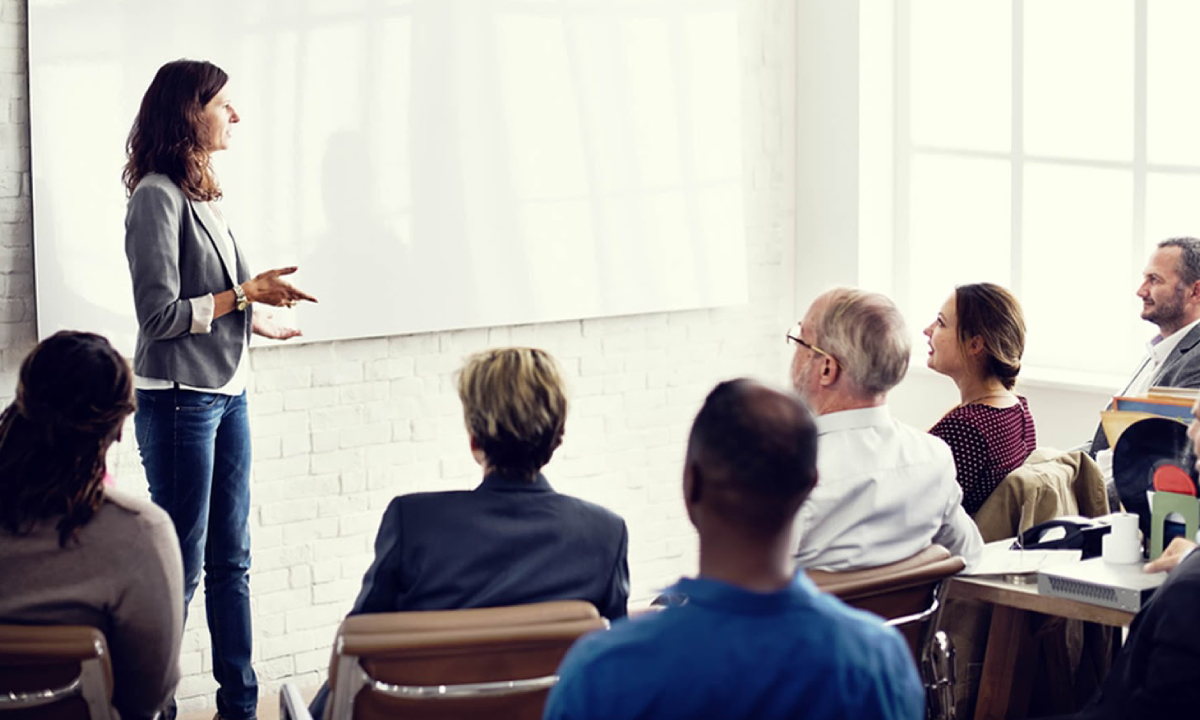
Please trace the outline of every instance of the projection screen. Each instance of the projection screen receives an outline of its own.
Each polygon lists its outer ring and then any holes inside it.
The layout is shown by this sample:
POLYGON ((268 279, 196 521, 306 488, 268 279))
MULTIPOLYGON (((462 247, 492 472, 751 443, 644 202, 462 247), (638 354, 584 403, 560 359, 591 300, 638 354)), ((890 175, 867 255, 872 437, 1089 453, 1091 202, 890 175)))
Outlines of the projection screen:
POLYGON ((213 156, 224 197, 219 204, 253 270, 299 264, 295 282, 319 298, 320 304, 277 313, 313 341, 677 310, 746 302, 737 0, 211 0, 202 4, 163 0, 30 0, 28 17, 36 275, 40 337, 66 327, 102 332, 131 354, 136 326, 123 244, 126 195, 120 179, 125 140, 144 91, 161 63, 183 57, 212 60, 230 74, 229 92, 241 117, 229 150, 213 156))

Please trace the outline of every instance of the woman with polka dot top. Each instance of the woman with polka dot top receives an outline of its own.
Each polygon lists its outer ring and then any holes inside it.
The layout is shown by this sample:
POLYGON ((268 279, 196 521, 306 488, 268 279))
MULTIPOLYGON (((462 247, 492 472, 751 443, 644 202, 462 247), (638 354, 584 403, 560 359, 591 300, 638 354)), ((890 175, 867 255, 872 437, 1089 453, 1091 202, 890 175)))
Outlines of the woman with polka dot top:
POLYGON ((935 320, 924 330, 930 349, 927 363, 930 368, 951 378, 959 389, 961 402, 932 427, 930 433, 944 440, 952 450, 966 511, 973 516, 1007 474, 1021 465, 1036 446, 1036 430, 1026 399, 1013 392, 1024 346, 1025 326, 1019 301, 1007 290, 990 282, 958 286, 945 302, 935 320))

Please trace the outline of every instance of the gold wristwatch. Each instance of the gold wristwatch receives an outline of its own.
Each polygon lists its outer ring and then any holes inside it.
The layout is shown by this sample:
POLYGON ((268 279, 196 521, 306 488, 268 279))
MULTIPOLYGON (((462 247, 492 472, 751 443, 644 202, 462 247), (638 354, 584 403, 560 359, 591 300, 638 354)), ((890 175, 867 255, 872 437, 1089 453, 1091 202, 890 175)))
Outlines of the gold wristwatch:
POLYGON ((245 311, 249 306, 251 304, 240 284, 235 284, 233 287, 233 291, 235 295, 235 307, 237 311, 245 311))

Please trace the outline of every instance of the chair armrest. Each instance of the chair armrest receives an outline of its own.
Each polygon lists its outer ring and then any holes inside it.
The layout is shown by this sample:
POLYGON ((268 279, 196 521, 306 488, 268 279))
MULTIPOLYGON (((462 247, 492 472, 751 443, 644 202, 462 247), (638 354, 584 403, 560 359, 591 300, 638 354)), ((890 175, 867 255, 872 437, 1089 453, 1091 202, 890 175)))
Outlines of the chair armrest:
POLYGON ((847 571, 807 570, 808 576, 820 589, 840 597, 842 586, 855 587, 866 584, 868 585, 887 578, 894 578, 921 568, 927 567, 951 557, 951 553, 942 546, 934 544, 908 558, 886 565, 870 567, 847 571))
POLYGON ((289 683, 284 683, 280 689, 280 720, 313 720, 307 706, 297 688, 289 683))

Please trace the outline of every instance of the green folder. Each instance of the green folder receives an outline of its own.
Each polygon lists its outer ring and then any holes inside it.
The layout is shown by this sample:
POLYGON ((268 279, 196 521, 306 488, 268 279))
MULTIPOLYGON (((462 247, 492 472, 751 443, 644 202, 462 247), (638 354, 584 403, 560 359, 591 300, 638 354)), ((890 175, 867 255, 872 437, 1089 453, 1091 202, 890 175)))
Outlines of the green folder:
POLYGON ((1158 490, 1153 496, 1152 507, 1150 559, 1156 559, 1162 554, 1164 547, 1164 534, 1166 519, 1171 513, 1177 513, 1182 517, 1186 527, 1184 537, 1193 541, 1200 526, 1200 501, 1195 496, 1158 490))

